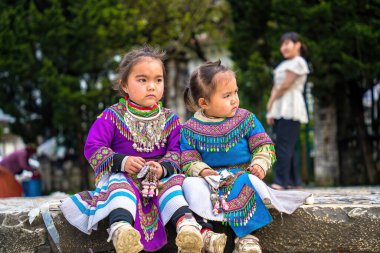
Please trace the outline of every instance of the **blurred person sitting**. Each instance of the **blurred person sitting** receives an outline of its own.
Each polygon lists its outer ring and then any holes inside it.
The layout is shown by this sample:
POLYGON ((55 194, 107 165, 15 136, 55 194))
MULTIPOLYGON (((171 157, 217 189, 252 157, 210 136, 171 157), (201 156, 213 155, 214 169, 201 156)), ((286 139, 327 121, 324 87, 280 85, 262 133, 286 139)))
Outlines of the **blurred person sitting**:
POLYGON ((3 158, 0 162, 0 198, 5 197, 18 197, 22 196, 22 191, 23 193, 22 187, 18 181, 16 180, 14 175, 19 173, 23 170, 28 170, 36 172, 36 169, 29 164, 29 158, 36 153, 36 146, 33 144, 28 144, 26 147, 15 151, 3 157, 3 158))

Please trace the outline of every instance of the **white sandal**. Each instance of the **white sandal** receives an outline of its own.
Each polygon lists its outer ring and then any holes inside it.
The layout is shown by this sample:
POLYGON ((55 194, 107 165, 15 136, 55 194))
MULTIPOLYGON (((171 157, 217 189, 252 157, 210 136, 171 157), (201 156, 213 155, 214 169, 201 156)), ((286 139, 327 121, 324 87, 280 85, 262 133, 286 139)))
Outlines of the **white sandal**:
POLYGON ((259 244, 259 239, 256 237, 252 235, 246 235, 246 236, 239 238, 240 237, 236 237, 235 242, 235 248, 233 252, 234 253, 262 253, 261 247, 259 244))

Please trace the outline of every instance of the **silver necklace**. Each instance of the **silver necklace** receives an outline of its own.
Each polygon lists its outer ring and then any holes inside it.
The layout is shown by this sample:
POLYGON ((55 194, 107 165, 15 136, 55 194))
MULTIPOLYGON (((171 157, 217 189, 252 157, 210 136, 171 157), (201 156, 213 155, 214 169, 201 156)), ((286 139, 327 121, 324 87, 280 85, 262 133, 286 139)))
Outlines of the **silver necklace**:
POLYGON ((125 122, 129 129, 132 135, 133 143, 132 147, 139 152, 150 152, 154 150, 155 146, 159 149, 160 147, 164 147, 167 141, 164 135, 165 119, 165 115, 162 113, 161 106, 159 107, 159 111, 156 115, 148 117, 144 117, 138 116, 129 111, 128 106, 126 108, 126 113, 124 114, 124 118, 125 122))

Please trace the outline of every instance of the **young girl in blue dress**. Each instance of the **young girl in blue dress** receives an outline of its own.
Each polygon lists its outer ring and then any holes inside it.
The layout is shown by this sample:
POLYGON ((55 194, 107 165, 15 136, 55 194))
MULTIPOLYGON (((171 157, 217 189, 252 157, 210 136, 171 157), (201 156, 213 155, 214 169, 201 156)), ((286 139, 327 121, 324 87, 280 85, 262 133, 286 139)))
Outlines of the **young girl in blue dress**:
POLYGON ((184 193, 191 210, 205 219, 223 222, 230 225, 236 235, 234 252, 261 252, 258 238, 250 234, 254 231, 270 223, 272 219, 263 201, 270 203, 278 210, 289 214, 302 204, 310 194, 297 191, 277 191, 270 188, 262 181, 268 171, 276 160, 274 145, 261 124, 254 114, 239 107, 238 88, 234 72, 217 61, 205 63, 196 69, 191 75, 189 86, 186 88, 184 98, 189 109, 195 112, 194 116, 185 123, 181 131, 181 167, 187 177, 183 184, 184 193))

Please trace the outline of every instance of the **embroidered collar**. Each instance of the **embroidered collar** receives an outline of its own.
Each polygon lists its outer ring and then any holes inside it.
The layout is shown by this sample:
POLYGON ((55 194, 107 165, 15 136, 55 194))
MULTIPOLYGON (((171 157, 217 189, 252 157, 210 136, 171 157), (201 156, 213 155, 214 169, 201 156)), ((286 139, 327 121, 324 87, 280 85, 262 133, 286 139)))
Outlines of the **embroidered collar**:
POLYGON ((134 115, 141 117, 146 117, 148 118, 156 115, 159 114, 161 109, 162 109, 162 105, 161 101, 160 101, 151 107, 144 107, 130 100, 126 100, 125 98, 120 98, 119 102, 126 106, 126 109, 131 113, 134 115))
POLYGON ((236 145, 248 132, 248 131, 254 127, 254 115, 250 112, 244 109, 239 108, 234 117, 222 119, 220 122, 210 121, 210 119, 199 117, 200 114, 196 114, 184 124, 182 131, 189 144, 195 148, 209 152, 227 151, 236 145))
MULTIPOLYGON (((133 130, 131 130, 130 126, 126 123, 125 119, 125 115, 128 114, 126 104, 121 102, 117 102, 119 103, 115 104, 108 108, 97 117, 99 118, 103 118, 107 120, 111 120, 115 125, 121 134, 126 138, 131 141, 133 141, 133 130)), ((162 107, 161 111, 161 115, 165 116, 165 120, 163 132, 163 136, 168 137, 172 130, 180 125, 180 121, 178 117, 172 110, 162 107)), ((148 121, 145 117, 143 121, 148 121)))
POLYGON ((213 118, 207 117, 204 113, 202 109, 198 110, 194 115, 194 119, 195 118, 201 121, 206 122, 221 122, 227 118, 213 118))

